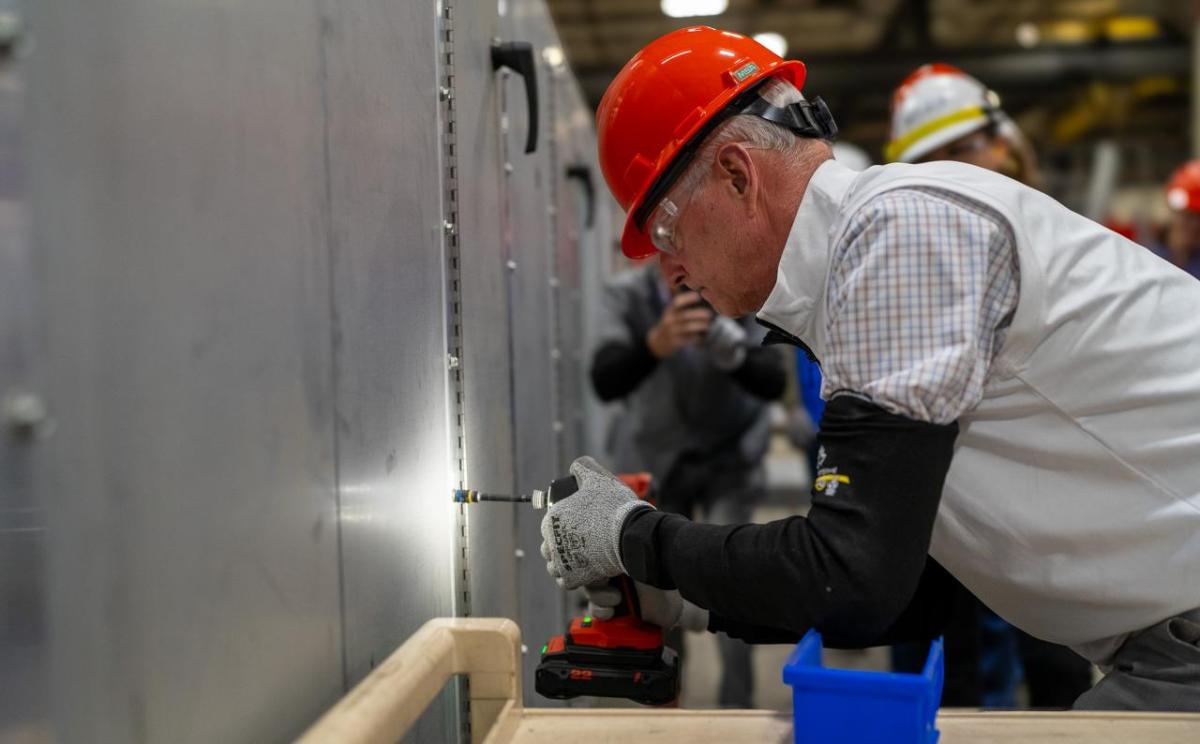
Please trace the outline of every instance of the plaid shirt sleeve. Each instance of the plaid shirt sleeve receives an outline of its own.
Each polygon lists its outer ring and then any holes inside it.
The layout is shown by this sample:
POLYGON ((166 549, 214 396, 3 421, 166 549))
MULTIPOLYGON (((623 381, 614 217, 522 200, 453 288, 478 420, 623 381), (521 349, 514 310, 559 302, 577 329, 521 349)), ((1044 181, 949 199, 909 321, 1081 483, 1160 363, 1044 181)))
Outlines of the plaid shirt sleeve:
POLYGON ((865 396, 885 409, 917 420, 941 424, 952 422, 980 402, 988 370, 1001 345, 1017 303, 1018 281, 1015 241, 1007 221, 985 206, 952 192, 925 188, 907 188, 885 192, 866 203, 850 219, 834 247, 828 293, 823 398, 844 392, 865 396))

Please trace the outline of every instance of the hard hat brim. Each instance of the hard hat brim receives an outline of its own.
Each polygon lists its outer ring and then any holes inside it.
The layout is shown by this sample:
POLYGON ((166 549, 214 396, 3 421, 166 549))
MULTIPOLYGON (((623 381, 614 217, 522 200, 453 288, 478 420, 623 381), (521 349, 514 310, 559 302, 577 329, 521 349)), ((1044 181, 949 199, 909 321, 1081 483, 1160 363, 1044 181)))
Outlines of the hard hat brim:
POLYGON ((940 129, 914 142, 896 157, 896 162, 914 163, 930 153, 959 139, 982 129, 988 125, 989 120, 985 114, 940 129))

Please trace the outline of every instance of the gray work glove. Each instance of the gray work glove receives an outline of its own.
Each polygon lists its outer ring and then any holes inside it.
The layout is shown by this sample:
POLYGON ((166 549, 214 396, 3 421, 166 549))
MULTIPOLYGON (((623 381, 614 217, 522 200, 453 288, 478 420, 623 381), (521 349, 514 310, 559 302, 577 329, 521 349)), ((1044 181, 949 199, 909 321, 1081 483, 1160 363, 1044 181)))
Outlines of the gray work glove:
POLYGON ((710 323, 705 343, 714 365, 724 371, 731 371, 740 367, 745 360, 747 352, 747 333, 737 321, 724 316, 717 316, 710 323))
MULTIPOLYGON (((667 630, 679 627, 689 631, 702 632, 708 629, 709 611, 682 598, 677 590, 664 590, 635 581, 641 619, 667 630)), ((589 600, 589 615, 599 619, 610 619, 620 602, 621 597, 618 589, 605 582, 583 588, 589 600)))
POLYGON ((561 588, 570 589, 596 583, 625 572, 620 559, 620 535, 626 516, 635 509, 654 507, 638 499, 633 491, 593 459, 585 456, 575 460, 570 469, 578 483, 578 492, 550 506, 541 524, 542 537, 541 554, 547 562, 547 570, 561 588))

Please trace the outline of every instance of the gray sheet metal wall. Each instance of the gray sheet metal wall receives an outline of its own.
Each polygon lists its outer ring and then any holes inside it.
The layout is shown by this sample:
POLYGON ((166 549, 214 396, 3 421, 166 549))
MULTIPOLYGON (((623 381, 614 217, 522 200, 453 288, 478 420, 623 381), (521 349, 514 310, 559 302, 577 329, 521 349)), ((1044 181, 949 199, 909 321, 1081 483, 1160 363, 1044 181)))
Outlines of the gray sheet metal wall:
MULTIPOLYGON (((440 3, 360 2, 61 0, 29 7, 36 52, 27 59, 30 107, 20 128, 10 85, 0 91, 0 231, 0 395, 27 388, 43 395, 58 427, 48 439, 0 439, 0 608, 45 606, 45 624, 33 610, 0 625, 0 738, 32 734, 65 741, 279 741, 297 734, 425 620, 455 613, 519 618, 526 634, 529 703, 537 645, 563 627, 564 603, 537 556, 539 514, 503 505, 452 506, 451 486, 527 491, 558 475, 583 446, 577 425, 584 402, 579 353, 586 341, 578 295, 603 280, 578 254, 598 228, 578 234, 579 186, 564 177, 567 161, 594 159, 590 117, 568 72, 544 51, 559 45, 541 0, 444 0, 440 3), (541 137, 536 153, 523 153, 527 119, 522 81, 491 69, 492 39, 531 41, 538 61, 541 137), (11 163, 28 159, 33 247, 19 240, 23 199, 11 163), (8 694, 10 669, 28 682, 17 699, 8 694)), ((419 723, 413 741, 452 741, 464 732, 461 699, 451 687, 419 723)))
MULTIPOLYGON (((510 39, 531 43, 536 53, 539 140, 536 153, 523 153, 530 118, 523 83, 511 76, 505 82, 505 104, 509 114, 505 149, 511 166, 506 236, 512 256, 510 290, 513 301, 514 366, 512 370, 516 399, 518 486, 523 491, 542 487, 565 472, 556 430, 563 392, 557 386, 555 285, 557 280, 552 227, 558 187, 557 135, 554 118, 555 82, 544 52, 558 44, 551 27, 532 12, 543 8, 539 2, 510 1, 503 24, 510 39)), ((523 552, 519 591, 520 622, 528 651, 524 657, 524 697, 536 706, 552 704, 534 693, 533 674, 540 657, 539 648, 552 635, 563 632, 565 614, 564 596, 558 591, 546 591, 547 577, 539 551, 541 513, 524 508, 517 513, 516 537, 523 552)))
MULTIPOLYGON (((435 185, 442 167, 441 124, 436 94, 439 71, 436 9, 429 3, 327 1, 321 39, 325 73, 329 228, 335 436, 341 536, 340 560, 345 683, 354 684, 430 617, 454 615, 452 584, 455 517, 446 495, 452 484, 447 383, 442 197, 435 185)), ((452 696, 444 696, 418 725, 412 737, 420 741, 449 740, 457 724, 452 696)))
POLYGON ((14 0, 0 0, 0 740, 15 739, 36 740, 49 718, 48 664, 49 656, 44 597, 46 540, 44 504, 33 487, 38 440, 49 430, 46 422, 38 423, 38 409, 44 405, 37 373, 39 358, 36 335, 35 290, 31 250, 23 131, 25 89, 18 7, 14 0))
POLYGON ((272 0, 251 4, 66 1, 33 5, 29 135, 34 227, 48 359, 48 399, 58 421, 45 470, 55 733, 62 741, 272 741, 296 734, 343 689, 334 426, 329 193, 321 17, 314 5, 272 0))

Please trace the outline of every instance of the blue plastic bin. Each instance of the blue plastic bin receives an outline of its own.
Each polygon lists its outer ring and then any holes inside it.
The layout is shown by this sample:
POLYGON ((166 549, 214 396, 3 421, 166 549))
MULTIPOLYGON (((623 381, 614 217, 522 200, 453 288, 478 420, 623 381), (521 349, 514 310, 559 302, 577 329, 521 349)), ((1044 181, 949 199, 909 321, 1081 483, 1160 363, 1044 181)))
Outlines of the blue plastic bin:
POLYGON ((822 638, 816 631, 809 631, 791 653, 783 668, 783 681, 793 688, 794 740, 797 744, 935 744, 940 736, 934 724, 943 686, 943 642, 940 638, 932 643, 922 674, 872 672, 830 669, 822 667, 822 638))

